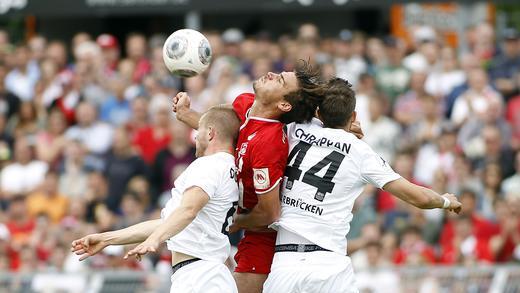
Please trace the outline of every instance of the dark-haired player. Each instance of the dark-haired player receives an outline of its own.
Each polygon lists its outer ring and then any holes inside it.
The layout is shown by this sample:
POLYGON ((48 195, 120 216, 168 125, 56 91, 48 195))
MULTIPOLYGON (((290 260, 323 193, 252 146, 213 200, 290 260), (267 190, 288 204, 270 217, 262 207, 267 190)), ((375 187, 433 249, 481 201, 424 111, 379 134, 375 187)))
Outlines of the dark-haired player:
POLYGON ((387 162, 373 151, 368 145, 349 132, 356 117, 355 109, 355 95, 349 84, 341 79, 333 79, 327 83, 325 96, 319 107, 318 113, 319 119, 312 119, 312 123, 287 125, 287 130, 290 152, 282 189, 281 204, 282 208, 280 218, 273 226, 278 229, 274 259, 270 275, 265 283, 264 292, 268 293, 289 292, 357 292, 350 258, 346 256, 347 242, 346 237, 353 217, 352 210, 355 200, 361 193, 365 184, 370 183, 391 193, 410 204, 423 209, 442 208, 458 212, 462 206, 453 194, 440 195, 431 190, 411 183, 393 171, 387 162))
MULTIPOLYGON (((271 230, 259 231, 277 220, 280 214, 280 203, 279 199, 280 183, 284 175, 288 153, 288 144, 283 129, 284 123, 297 122, 307 122, 311 120, 323 94, 323 85, 317 82, 320 74, 305 63, 293 72, 283 72, 279 74, 269 73, 254 82, 254 94, 243 94, 238 96, 232 105, 241 122, 235 157, 238 170, 240 197, 238 214, 235 218, 230 232, 245 228, 244 237, 238 245, 238 251, 235 257, 237 264, 234 276, 240 293, 260 293, 264 282, 270 270, 277 233, 271 230)), ((189 109, 190 100, 186 93, 179 93, 174 99, 174 110, 177 114, 177 118, 193 128, 197 128, 199 114, 189 109)))

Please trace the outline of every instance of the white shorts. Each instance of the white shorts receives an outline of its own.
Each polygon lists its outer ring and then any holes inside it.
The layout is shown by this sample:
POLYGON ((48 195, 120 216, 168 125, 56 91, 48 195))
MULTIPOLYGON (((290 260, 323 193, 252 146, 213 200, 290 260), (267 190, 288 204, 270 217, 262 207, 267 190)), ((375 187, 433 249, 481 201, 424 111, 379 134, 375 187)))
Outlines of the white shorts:
POLYGON ((229 269, 225 265, 221 263, 203 260, 200 260, 179 268, 172 276, 171 281, 172 283, 170 293, 238 293, 235 281, 229 269))
POLYGON ((270 273, 264 285, 263 290, 264 293, 351 293, 358 292, 355 283, 355 279, 351 263, 350 258, 333 252, 323 251, 316 251, 314 252, 281 252, 275 253, 270 273))

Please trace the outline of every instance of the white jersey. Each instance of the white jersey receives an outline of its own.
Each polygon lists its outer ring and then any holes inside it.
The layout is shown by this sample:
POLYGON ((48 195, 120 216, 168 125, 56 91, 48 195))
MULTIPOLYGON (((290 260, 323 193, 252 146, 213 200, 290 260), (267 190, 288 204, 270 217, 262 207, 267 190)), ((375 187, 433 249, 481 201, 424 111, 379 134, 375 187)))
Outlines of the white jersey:
POLYGON ((228 226, 231 222, 238 202, 238 186, 236 181, 236 170, 234 156, 228 153, 221 152, 196 159, 175 181, 175 186, 171 191, 172 196, 161 213, 161 219, 166 219, 180 204, 184 191, 194 186, 199 187, 207 193, 209 200, 196 217, 183 231, 166 241, 169 250, 182 253, 205 260, 223 262, 227 259, 230 253, 230 244, 227 236, 228 226))
MULTIPOLYGON (((310 124, 291 124, 287 125, 290 152, 283 184, 281 200, 282 209, 280 219, 273 227, 282 227, 281 232, 286 230, 304 238, 311 242, 329 250, 345 255, 347 243, 346 236, 350 228, 350 223, 353 217, 352 210, 355 200, 361 193, 366 183, 370 183, 381 189, 386 183, 401 178, 398 174, 394 172, 387 162, 374 152, 369 145, 357 138, 352 134, 340 129, 323 128, 320 120, 314 119, 310 124)), ((278 240, 283 239, 283 235, 279 235, 278 240)))

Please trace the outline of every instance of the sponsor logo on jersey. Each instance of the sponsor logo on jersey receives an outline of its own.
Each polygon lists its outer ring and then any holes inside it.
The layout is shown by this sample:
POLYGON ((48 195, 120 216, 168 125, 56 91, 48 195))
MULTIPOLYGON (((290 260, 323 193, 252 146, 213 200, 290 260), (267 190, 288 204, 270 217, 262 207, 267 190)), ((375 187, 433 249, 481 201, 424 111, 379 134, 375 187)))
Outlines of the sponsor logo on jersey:
POLYGON ((243 156, 246 152, 248 143, 246 142, 247 143, 242 143, 241 147, 240 148, 239 155, 243 156))
POLYGON ((301 210, 321 216, 323 213, 323 208, 316 205, 310 204, 306 202, 302 199, 301 198, 295 199, 285 195, 282 195, 281 202, 284 204, 301 209, 301 210))
POLYGON ((249 141, 255 137, 256 136, 256 132, 252 134, 247 137, 248 142, 249 141))
POLYGON ((266 189, 270 187, 269 173, 268 168, 263 168, 257 169, 253 168, 253 173, 254 185, 255 189, 266 189))

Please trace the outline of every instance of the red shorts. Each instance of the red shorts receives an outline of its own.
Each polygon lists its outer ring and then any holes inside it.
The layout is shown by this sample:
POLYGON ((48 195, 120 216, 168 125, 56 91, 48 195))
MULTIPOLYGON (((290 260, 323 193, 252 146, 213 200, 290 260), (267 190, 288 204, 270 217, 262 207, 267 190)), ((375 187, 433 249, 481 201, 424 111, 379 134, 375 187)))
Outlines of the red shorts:
POLYGON ((267 232, 263 233, 259 232, 252 232, 246 231, 243 238, 238 245, 238 251, 234 257, 238 267, 235 268, 235 272, 242 273, 269 274, 274 255, 274 251, 276 240, 276 232, 267 232))

